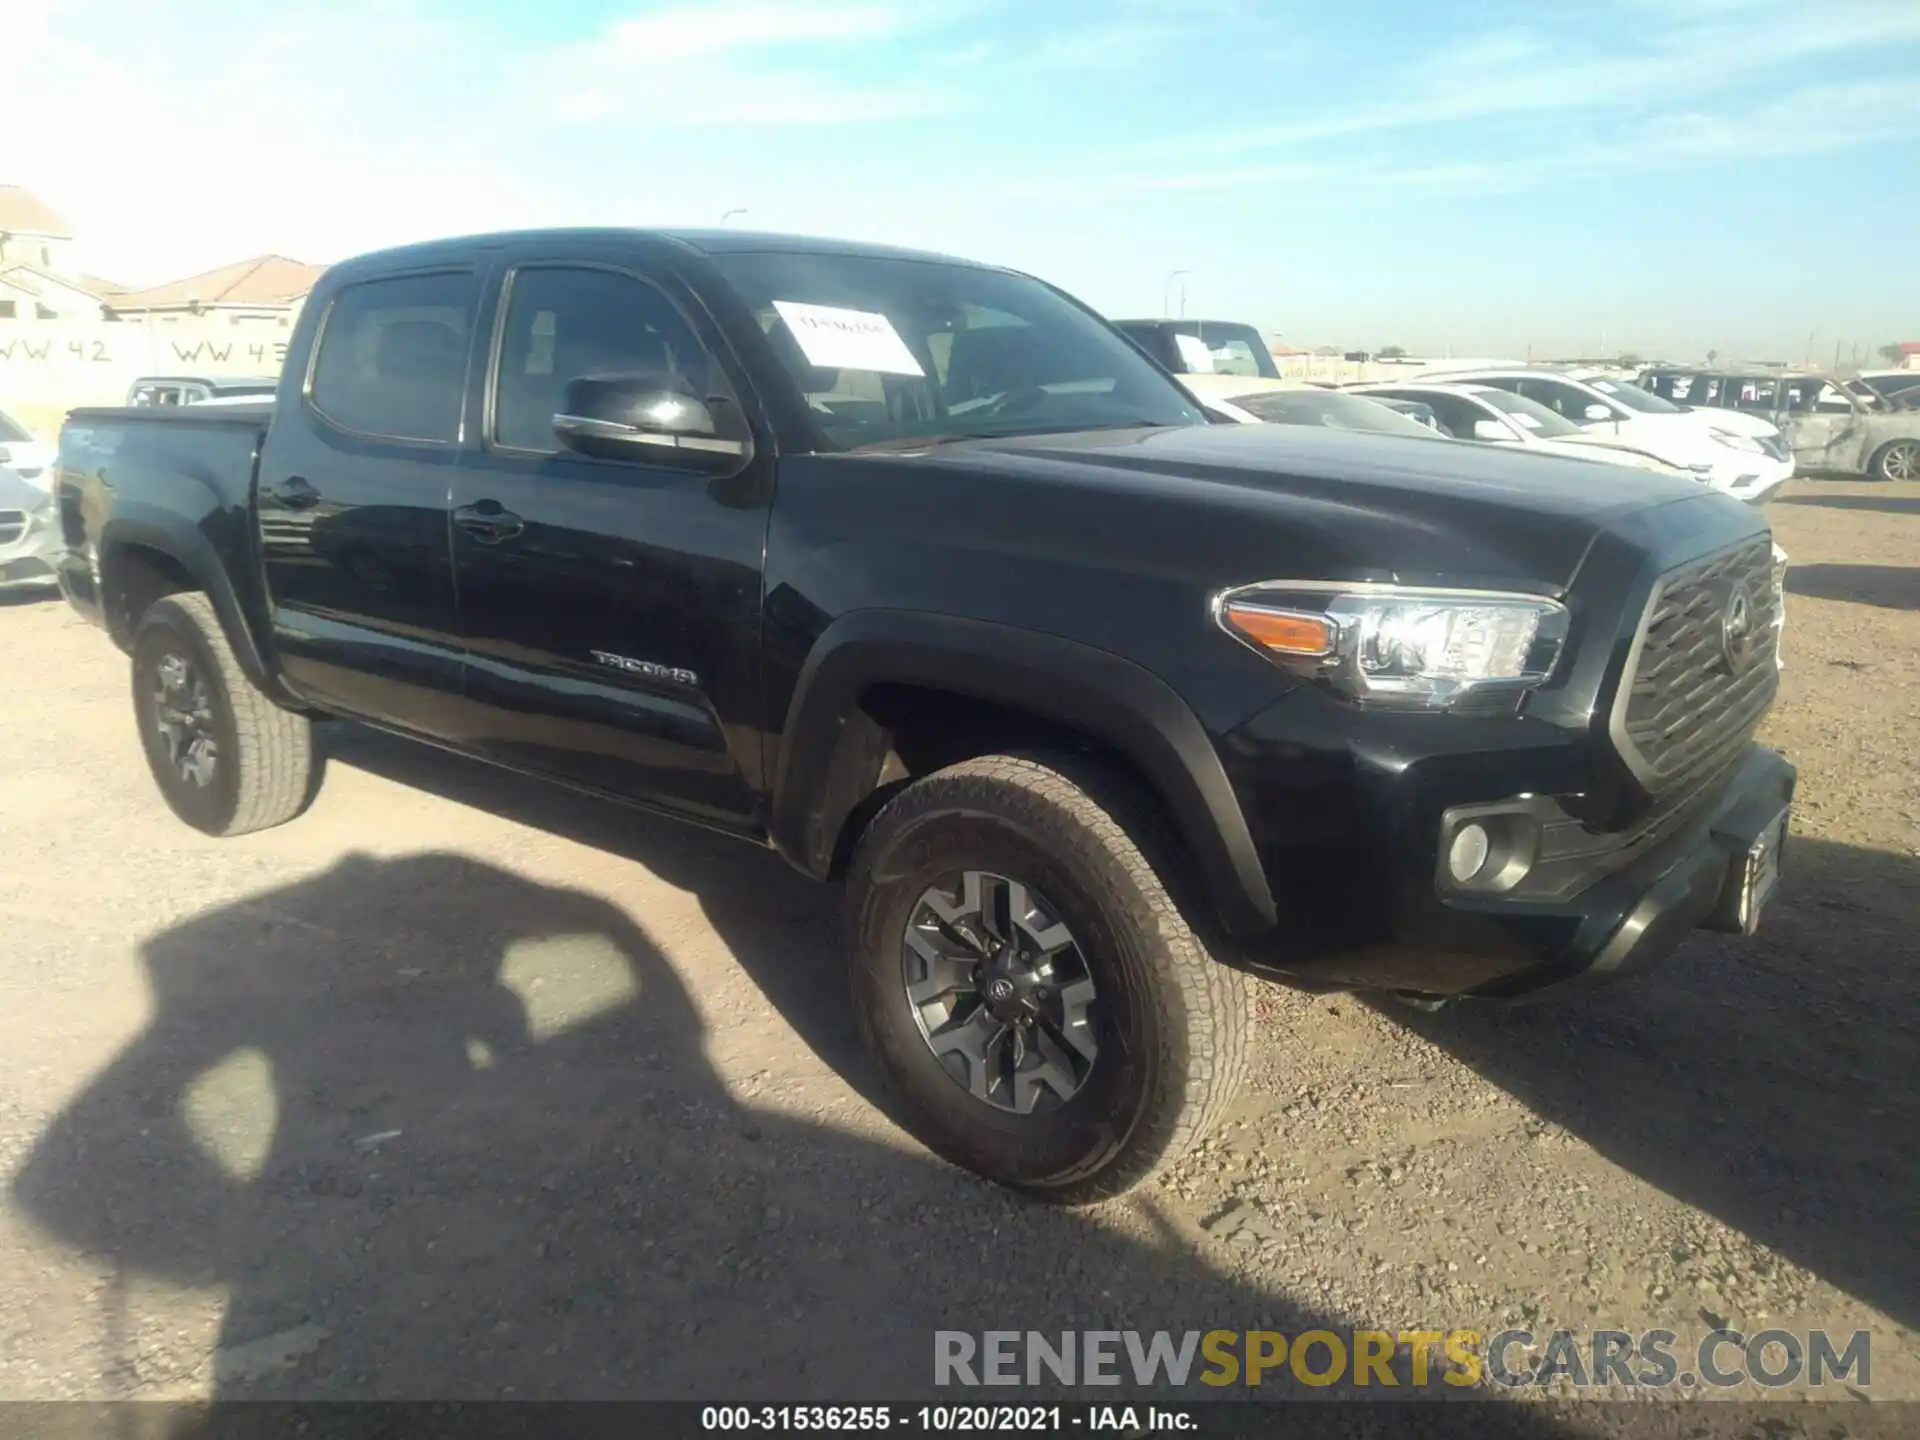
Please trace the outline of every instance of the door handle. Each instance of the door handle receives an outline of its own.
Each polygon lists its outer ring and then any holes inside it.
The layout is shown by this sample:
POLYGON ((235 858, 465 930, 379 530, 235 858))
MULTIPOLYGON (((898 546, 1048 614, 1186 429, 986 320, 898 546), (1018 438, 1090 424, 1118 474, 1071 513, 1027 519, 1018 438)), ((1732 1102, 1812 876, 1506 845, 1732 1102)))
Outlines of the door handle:
POLYGON ((312 508, 320 502, 321 494, 305 478, 297 475, 290 477, 279 485, 268 488, 269 495, 283 507, 288 509, 299 510, 312 508))
POLYGON ((481 500, 472 505, 461 507, 454 511, 455 524, 468 536, 482 544, 497 544, 519 535, 525 528, 522 518, 506 510, 495 500, 481 500))

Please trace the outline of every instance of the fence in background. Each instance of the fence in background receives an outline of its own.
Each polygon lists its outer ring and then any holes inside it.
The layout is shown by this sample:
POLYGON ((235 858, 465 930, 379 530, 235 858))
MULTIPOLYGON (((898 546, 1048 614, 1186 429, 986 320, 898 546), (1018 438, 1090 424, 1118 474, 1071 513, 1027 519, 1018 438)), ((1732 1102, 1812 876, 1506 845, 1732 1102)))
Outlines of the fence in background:
POLYGON ((186 320, 168 323, 137 322, 31 325, 0 325, 0 408, 43 438, 54 438, 66 410, 82 405, 123 403, 131 383, 142 375, 179 374, 234 377, 278 374, 285 356, 289 331, 275 324, 235 325, 222 320, 186 320))

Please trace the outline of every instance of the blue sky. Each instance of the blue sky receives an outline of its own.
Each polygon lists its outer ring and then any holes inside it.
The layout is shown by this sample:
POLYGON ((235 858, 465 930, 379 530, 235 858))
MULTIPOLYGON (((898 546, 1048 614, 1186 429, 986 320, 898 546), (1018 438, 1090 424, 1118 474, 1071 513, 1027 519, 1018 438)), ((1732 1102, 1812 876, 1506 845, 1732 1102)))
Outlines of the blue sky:
POLYGON ((280 5, 137 0, 13 0, 8 137, 0 178, 29 184, 77 224, 91 269, 130 282, 151 282, 267 250, 319 261, 428 235, 547 223, 704 225, 741 206, 733 225, 886 240, 1006 263, 1044 275, 1112 314, 1155 313, 1185 285, 1188 311, 1247 319, 1292 341, 1479 354, 1599 350, 1803 358, 1920 335, 1920 0, 1475 0, 704 0, 331 0, 280 5))

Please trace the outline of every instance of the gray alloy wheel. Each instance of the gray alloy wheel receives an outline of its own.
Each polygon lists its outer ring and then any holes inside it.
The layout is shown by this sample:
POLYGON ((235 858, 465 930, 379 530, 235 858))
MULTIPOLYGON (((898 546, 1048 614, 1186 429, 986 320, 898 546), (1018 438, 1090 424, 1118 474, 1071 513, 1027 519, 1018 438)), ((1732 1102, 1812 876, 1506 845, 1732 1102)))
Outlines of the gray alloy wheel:
POLYGON ((908 918, 901 951, 903 984, 921 1034, 949 1077, 980 1101, 1019 1116, 1060 1106, 1081 1091, 1099 1056, 1090 1011, 1097 989, 1073 934, 1037 891, 1015 878, 981 870, 965 870, 926 888, 908 918))
POLYGON ((154 722, 168 761, 181 782, 203 789, 214 781, 219 755, 212 699, 206 680, 189 656, 175 651, 160 656, 152 673, 154 722))
POLYGON ((1879 477, 1885 481, 1906 482, 1920 480, 1920 441, 1903 440, 1890 443, 1880 454, 1876 468, 1879 477))
POLYGON ((132 639, 132 701, 142 747, 155 781, 169 807, 182 821, 211 836, 240 835, 281 823, 305 808, 319 773, 308 718, 280 708, 247 677, 208 597, 198 592, 178 592, 155 601, 139 618, 132 639))

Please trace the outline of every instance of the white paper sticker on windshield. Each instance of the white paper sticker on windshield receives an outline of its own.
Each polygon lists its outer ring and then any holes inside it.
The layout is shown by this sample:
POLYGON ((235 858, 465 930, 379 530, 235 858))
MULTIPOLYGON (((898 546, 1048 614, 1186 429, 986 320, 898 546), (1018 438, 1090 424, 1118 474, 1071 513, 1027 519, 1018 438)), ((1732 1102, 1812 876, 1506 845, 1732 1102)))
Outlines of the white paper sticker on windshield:
POLYGON ((1196 336, 1177 332, 1173 337, 1179 354, 1189 373, 1214 373, 1214 355, 1203 340, 1196 336))
POLYGON ((1513 422, 1529 429, 1539 429, 1541 424, 1538 418, 1524 413, 1512 413, 1506 417, 1513 422))
POLYGON ((857 370, 922 377, 925 372, 884 314, 780 300, 773 301, 774 307, 788 326, 809 363, 823 368, 857 370))

